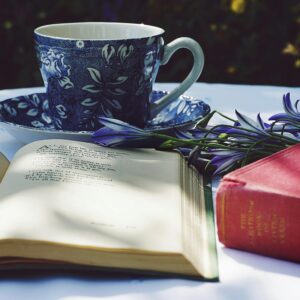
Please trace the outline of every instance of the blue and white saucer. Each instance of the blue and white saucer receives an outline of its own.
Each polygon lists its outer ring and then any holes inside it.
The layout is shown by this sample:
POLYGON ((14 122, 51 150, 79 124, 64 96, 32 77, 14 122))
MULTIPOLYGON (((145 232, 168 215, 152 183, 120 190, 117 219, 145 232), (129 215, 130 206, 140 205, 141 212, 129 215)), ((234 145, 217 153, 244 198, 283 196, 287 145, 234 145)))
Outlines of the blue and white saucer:
MULTIPOLYGON (((48 102, 46 93, 36 93, 34 94, 20 96, 4 100, 0 102, 0 125, 18 140, 26 144, 33 141, 44 139, 67 139, 85 141, 91 141, 91 136, 93 132, 89 131, 73 131, 55 130, 53 122, 49 114, 48 102)), ((210 112, 210 108, 208 104, 199 99, 182 95, 165 108, 153 118, 149 120, 146 128, 150 130, 161 131, 169 131, 175 128, 187 127, 192 125, 210 112)), ((153 91, 151 98, 152 103, 156 101, 168 93, 164 91, 153 91)))

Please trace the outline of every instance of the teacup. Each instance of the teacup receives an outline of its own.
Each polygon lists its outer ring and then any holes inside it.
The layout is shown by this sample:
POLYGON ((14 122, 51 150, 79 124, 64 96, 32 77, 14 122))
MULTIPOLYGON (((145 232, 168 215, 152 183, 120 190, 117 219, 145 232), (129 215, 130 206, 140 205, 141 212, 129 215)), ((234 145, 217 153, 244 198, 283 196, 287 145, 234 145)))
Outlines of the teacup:
POLYGON ((164 46, 163 36, 164 30, 157 27, 142 24, 120 23, 66 23, 41 26, 34 31, 36 47, 41 72, 48 96, 50 114, 57 129, 70 130, 95 130, 102 126, 98 122, 98 116, 105 116, 119 119, 140 127, 144 127, 147 121, 187 90, 198 78, 203 69, 204 57, 201 47, 196 41, 186 37, 179 38, 164 46), (192 70, 181 84, 153 105, 150 101, 153 85, 160 65, 166 64, 174 52, 181 48, 187 48, 192 52, 194 59, 192 70))

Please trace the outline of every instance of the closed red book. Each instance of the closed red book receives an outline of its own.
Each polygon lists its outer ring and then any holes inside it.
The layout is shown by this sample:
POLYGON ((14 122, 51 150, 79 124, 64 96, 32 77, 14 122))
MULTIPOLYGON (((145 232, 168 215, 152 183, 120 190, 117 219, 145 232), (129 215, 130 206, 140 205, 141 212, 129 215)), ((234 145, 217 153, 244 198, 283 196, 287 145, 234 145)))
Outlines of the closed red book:
POLYGON ((223 178, 218 189, 216 199, 217 226, 219 239, 225 246, 288 260, 296 261, 300 262, 300 144, 286 149, 268 157, 255 162, 228 174, 223 178))

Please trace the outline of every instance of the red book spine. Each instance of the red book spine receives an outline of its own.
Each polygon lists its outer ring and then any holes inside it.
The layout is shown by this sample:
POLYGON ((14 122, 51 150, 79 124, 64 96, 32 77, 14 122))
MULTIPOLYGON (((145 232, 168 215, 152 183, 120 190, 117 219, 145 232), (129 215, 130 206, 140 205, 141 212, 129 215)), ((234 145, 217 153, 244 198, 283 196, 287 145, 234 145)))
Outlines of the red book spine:
POLYGON ((227 247, 248 251, 278 258, 300 262, 300 198, 292 197, 275 193, 271 191, 263 191, 240 182, 228 180, 224 180, 220 185, 216 197, 216 204, 217 224, 219 240, 227 247))

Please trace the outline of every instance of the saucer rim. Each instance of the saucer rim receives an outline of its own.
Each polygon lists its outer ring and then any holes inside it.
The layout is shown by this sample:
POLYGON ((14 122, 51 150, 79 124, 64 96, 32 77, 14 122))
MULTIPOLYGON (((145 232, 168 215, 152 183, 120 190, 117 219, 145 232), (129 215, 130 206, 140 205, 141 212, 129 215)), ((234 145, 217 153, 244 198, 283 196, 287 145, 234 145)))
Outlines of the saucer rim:
MULTIPOLYGON (((28 130, 31 131, 40 133, 45 132, 43 133, 54 134, 52 133, 58 134, 83 135, 90 136, 97 130, 93 131, 72 131, 60 129, 54 129, 34 127, 18 124, 12 122, 6 121, 0 119, 0 124, 4 124, 15 127, 28 130)), ((144 130, 149 131, 164 131, 169 130, 175 128, 179 128, 187 126, 196 121, 194 120, 189 120, 189 121, 171 126, 166 127, 162 127, 158 125, 154 125, 150 127, 146 127, 142 129, 144 130)), ((208 110, 208 114, 210 110, 210 106, 205 102, 202 99, 191 96, 185 95, 187 94, 183 94, 178 97, 178 98, 182 98, 190 100, 195 100, 203 102, 204 104, 208 106, 208 110)), ((42 94, 44 94, 47 92, 35 92, 37 93, 33 93, 21 95, 0 100, 0 103, 9 100, 13 98, 42 94)), ((157 93, 161 93, 168 94, 169 92, 170 91, 162 90, 153 90, 153 92, 157 93)))

